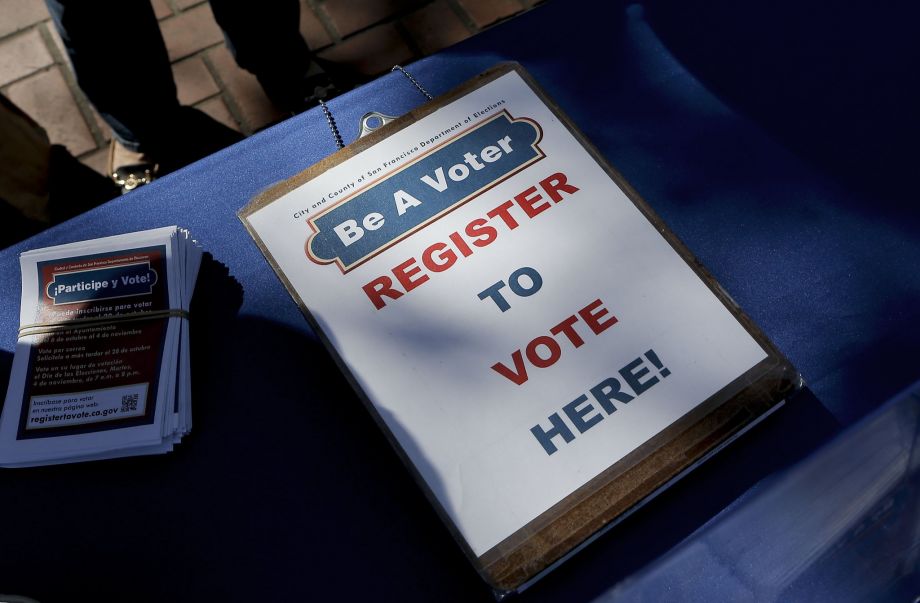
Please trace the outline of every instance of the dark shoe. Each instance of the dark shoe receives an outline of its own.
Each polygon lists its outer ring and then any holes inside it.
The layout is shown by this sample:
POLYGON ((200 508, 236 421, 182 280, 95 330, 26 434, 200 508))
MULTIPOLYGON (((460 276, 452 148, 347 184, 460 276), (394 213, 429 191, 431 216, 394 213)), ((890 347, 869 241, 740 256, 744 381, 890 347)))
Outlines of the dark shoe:
POLYGON ((148 184, 155 179, 158 168, 157 164, 150 160, 146 155, 128 150, 113 139, 110 144, 108 162, 108 174, 111 179, 120 189, 122 194, 129 192, 144 184, 148 184))
POLYGON ((183 106, 167 121, 169 125, 160 136, 149 144, 145 141, 144 148, 147 155, 156 161, 159 167, 157 174, 161 176, 176 170, 238 142, 245 138, 242 134, 226 126, 199 110, 183 106))

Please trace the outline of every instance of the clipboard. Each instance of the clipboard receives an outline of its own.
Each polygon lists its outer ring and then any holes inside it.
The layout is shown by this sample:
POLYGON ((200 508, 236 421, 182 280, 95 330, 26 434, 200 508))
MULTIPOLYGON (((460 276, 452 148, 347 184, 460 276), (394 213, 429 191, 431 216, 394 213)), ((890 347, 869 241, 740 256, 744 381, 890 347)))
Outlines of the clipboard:
POLYGON ((499 594, 521 591, 771 414, 803 384, 798 372, 651 209, 519 64, 505 63, 365 135, 317 164, 261 193, 239 212, 240 219, 482 578, 499 594), (578 271, 584 265, 610 278, 635 259, 625 253, 589 260, 633 237, 660 259, 664 281, 640 277, 628 286, 650 292, 644 300, 621 298, 606 282, 603 296, 571 297, 571 319, 547 315, 573 291, 593 286, 592 276, 578 271), (493 458, 455 437, 457 449, 450 448, 451 427, 473 425, 471 414, 498 417, 482 429, 481 444, 498 450, 493 458), (670 309, 684 318, 679 327, 657 331, 641 312, 643 304, 670 309), (679 281, 689 300, 699 300, 699 316, 661 293, 679 281), (704 329, 677 335, 690 319, 713 326, 711 339, 704 329), (438 389, 438 378, 418 377, 423 370, 440 374, 448 388, 438 389), (558 466, 585 470, 574 482, 558 466), (542 477, 553 496, 532 490, 542 477), (430 332, 411 323, 420 316, 429 320, 430 332), (452 373, 431 359, 464 366, 452 373), (505 325, 516 334, 531 332, 535 338, 504 336, 505 325), (486 226, 496 230, 495 238, 482 246, 486 226), (510 398, 520 403, 514 413, 502 408, 510 398), (503 421, 515 427, 504 432, 490 425, 503 421), (521 481, 519 492, 502 480, 521 481), (387 359, 404 354, 405 365, 387 359), (460 329, 441 328, 452 320, 460 329), (468 465, 482 471, 463 474, 468 465))

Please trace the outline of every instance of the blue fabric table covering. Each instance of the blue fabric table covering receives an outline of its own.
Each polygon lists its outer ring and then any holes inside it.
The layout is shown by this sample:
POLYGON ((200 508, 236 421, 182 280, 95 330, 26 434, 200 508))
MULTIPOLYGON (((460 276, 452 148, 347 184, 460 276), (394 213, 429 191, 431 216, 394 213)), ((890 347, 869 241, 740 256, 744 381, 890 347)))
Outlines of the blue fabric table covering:
MULTIPOLYGON (((0 253, 0 384, 6 384, 16 343, 20 284, 18 254, 27 249, 175 224, 188 228, 236 282, 204 279, 210 294, 192 321, 200 336, 193 354, 195 425, 192 435, 169 456, 0 473, 0 588, 52 601, 80 599, 150 601, 292 601, 339 595, 347 599, 422 600, 490 600, 489 594, 411 480, 236 217, 252 196, 337 150, 321 110, 314 109, 0 253), (279 414, 260 411, 268 400, 279 414)), ((781 93, 795 77, 792 52, 774 57, 788 68, 747 73, 728 57, 721 65, 707 53, 720 53, 718 32, 695 41, 687 34, 718 18, 700 9, 687 29, 674 24, 685 16, 657 5, 556 1, 407 68, 435 96, 503 60, 519 61, 683 240, 741 306, 801 371, 810 387, 792 404, 526 593, 533 600, 589 600, 657 557, 728 506, 748 496, 760 479, 801 459, 845 425, 853 423, 920 376, 920 220, 914 207, 902 203, 917 196, 897 164, 866 160, 860 173, 840 146, 851 137, 831 127, 835 116, 855 117, 837 106, 815 130, 804 117, 819 110, 781 93), (706 86, 669 51, 662 38, 705 78, 706 86)), ((404 76, 393 72, 328 103, 346 142, 354 140, 365 111, 401 115, 426 101, 404 76)), ((860 123, 849 132, 902 157, 910 96, 891 101, 879 119, 892 127, 881 133, 860 123)), ((873 77, 853 70, 839 76, 854 86, 873 77)), ((774 26, 743 21, 754 33, 774 26)), ((774 10, 797 11, 788 2, 774 10)), ((847 47, 844 39, 828 55, 847 47)))

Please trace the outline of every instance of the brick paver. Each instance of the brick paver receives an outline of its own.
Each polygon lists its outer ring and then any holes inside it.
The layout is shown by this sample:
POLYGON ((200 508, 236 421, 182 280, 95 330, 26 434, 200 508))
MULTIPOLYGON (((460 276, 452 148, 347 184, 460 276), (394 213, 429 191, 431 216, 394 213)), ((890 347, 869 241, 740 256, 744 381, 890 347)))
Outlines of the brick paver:
POLYGON ((413 54, 395 26, 390 23, 386 23, 362 32, 318 54, 323 58, 346 65, 365 75, 375 75, 386 71, 395 64, 407 63, 413 58, 413 54))
POLYGON ((180 10, 184 10, 197 5, 201 4, 206 0, 175 0, 175 4, 180 10))
POLYGON ((206 48, 222 42, 223 36, 221 31, 215 22, 209 5, 203 4, 160 22, 160 26, 171 61, 175 61, 186 57, 206 48))
POLYGON ((51 52, 56 62, 61 61, 68 64, 69 60, 66 49, 57 30, 50 21, 37 26, 36 30, 45 34, 52 39, 52 45, 48 48, 51 52))
POLYGON ((211 76, 201 57, 195 56, 173 64, 172 69, 174 79, 177 87, 178 99, 182 105, 191 105, 221 92, 211 76))
MULTIPOLYGON (((310 47, 322 57, 350 65, 369 77, 387 72, 394 63, 404 64, 453 44, 493 24, 532 7, 541 0, 301 0, 300 30, 310 47)), ((42 125, 54 142, 63 144, 94 170, 105 171, 111 133, 77 87, 62 45, 42 0, 0 0, 0 92, 10 97, 42 125)), ((284 117, 273 107, 253 76, 239 68, 224 45, 223 37, 205 0, 151 0, 171 59, 180 102, 198 107, 222 123, 248 134, 284 117)), ((257 1, 252 10, 261 10, 257 1)))
POLYGON ((6 91, 9 99, 44 127, 52 143, 63 144, 73 155, 79 155, 96 149, 96 143, 59 68, 59 67, 37 73, 10 86, 6 91))
POLYGON ((461 41, 472 34, 446 0, 439 0, 416 11, 405 18, 403 22, 413 40, 420 50, 426 54, 430 54, 461 41))
POLYGON ((351 34, 364 29, 393 15, 410 11, 419 5, 424 3, 417 0, 326 0, 317 4, 319 9, 324 11, 329 17, 338 35, 343 38, 351 34))
POLYGON ((25 29, 49 17, 47 9, 41 0, 0 0, 0 37, 25 29))
POLYGON ((302 35, 311 49, 316 50, 320 49, 333 43, 333 39, 307 2, 301 0, 300 23, 300 31, 302 35))
POLYGON ((53 59, 46 47, 37 29, 31 30, 11 37, 0 42, 0 87, 28 75, 53 63, 53 59))
POLYGON ((166 0, 152 0, 152 4, 156 17, 161 20, 168 17, 173 15, 172 9, 166 0))
POLYGON ((240 131, 240 127, 230 112, 225 103, 220 97, 215 97, 198 104, 196 107, 223 124, 235 130, 240 131))
POLYGON ((466 10, 476 26, 482 28, 491 25, 504 18, 509 17, 521 11, 523 7, 521 3, 516 0, 457 0, 461 7, 466 10))

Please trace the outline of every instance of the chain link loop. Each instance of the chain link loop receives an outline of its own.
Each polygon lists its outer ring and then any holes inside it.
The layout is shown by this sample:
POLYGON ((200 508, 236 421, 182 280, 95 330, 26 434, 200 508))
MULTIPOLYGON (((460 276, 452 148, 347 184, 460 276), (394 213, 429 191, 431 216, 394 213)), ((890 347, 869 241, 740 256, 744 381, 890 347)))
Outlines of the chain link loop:
POLYGON ((399 70, 429 101, 434 99, 409 72, 399 65, 395 65, 391 70, 391 72, 394 71, 399 70))
POLYGON ((321 107, 325 116, 330 129, 338 148, 342 150, 345 146, 334 119, 327 105, 323 100, 319 100, 320 107, 321 107))

